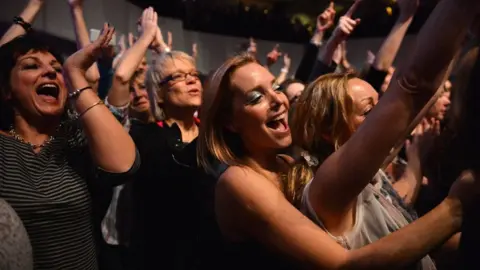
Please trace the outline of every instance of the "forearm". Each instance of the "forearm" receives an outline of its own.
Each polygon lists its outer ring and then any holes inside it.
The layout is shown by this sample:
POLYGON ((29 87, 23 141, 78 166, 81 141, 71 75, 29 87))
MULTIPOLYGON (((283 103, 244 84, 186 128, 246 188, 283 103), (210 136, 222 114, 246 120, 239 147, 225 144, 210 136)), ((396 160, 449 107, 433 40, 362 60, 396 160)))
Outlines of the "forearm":
POLYGON ((134 44, 132 47, 125 51, 116 68, 115 77, 116 80, 119 80, 124 83, 128 83, 134 74, 142 60, 144 58, 149 46, 154 38, 152 37, 142 35, 134 44))
POLYGON ((126 105, 129 101, 130 94, 129 89, 129 84, 131 79, 145 55, 152 41, 151 37, 141 36, 135 44, 124 53, 116 67, 111 89, 110 89, 108 97, 109 103, 114 106, 122 106, 126 105))
POLYGON ((90 44, 90 40, 86 23, 84 19, 83 12, 83 8, 80 6, 75 6, 70 8, 74 25, 75 35, 76 35, 77 49, 81 49, 90 44))
POLYGON ((377 54, 373 65, 377 70, 386 71, 391 67, 400 47, 402 42, 413 19, 413 17, 405 18, 401 16, 398 20, 385 40, 377 54))
MULTIPOLYGON (((32 0, 27 5, 24 10, 23 10, 19 16, 26 22, 32 24, 35 18, 42 7, 43 3, 44 2, 40 2, 32 0)), ((6 32, 2 37, 0 40, 0 46, 12 40, 21 35, 23 35, 26 33, 24 28, 17 24, 12 24, 12 25, 6 32)))
POLYGON ((276 83, 279 85, 281 85, 287 78, 289 68, 283 67, 279 75, 276 79, 276 83))
MULTIPOLYGON (((106 106, 100 105, 91 107, 99 101, 98 96, 92 91, 85 89, 77 98, 73 100, 73 104, 77 112, 81 114, 80 120, 87 138, 93 160, 97 166, 108 172, 119 173, 126 172, 131 168, 134 163, 135 157, 135 146, 131 138, 121 125, 115 118, 106 106)), ((84 87, 89 84, 82 73, 78 72, 70 72, 69 77, 71 85, 74 89, 79 89, 84 87)))
POLYGON ((441 85, 448 70, 449 64, 460 47, 468 28, 477 12, 479 5, 472 0, 444 0, 439 3, 417 37, 417 44, 411 54, 411 61, 401 67, 381 100, 375 107, 359 128, 345 144, 322 164, 315 177, 322 180, 313 186, 318 192, 319 204, 329 204, 333 207, 342 207, 349 204, 365 187, 376 173, 391 150, 402 137, 412 122, 441 85), (339 191, 343 194, 342 198, 335 196, 339 191), (337 170, 337 168, 350 168, 347 170, 337 170), (368 158, 365 158, 365 153, 369 153, 368 158))
MULTIPOLYGON (((83 48, 90 44, 90 40, 88 31, 86 23, 84 18, 83 11, 83 6, 71 6, 71 11, 74 27, 76 38, 77 45, 77 49, 83 48)), ((100 78, 100 73, 97 64, 95 63, 88 69, 86 73, 86 77, 90 85, 94 87, 95 92, 97 92, 98 82, 100 78)))
POLYGON ((407 166, 401 178, 396 182, 393 185, 394 188, 407 205, 413 205, 415 202, 419 192, 421 186, 422 176, 421 170, 407 166))
POLYGON ((359 249, 350 251, 350 254, 347 265, 342 269, 356 270, 365 269, 401 269, 418 261, 435 248, 442 244, 460 229, 462 220, 462 207, 459 200, 447 198, 441 204, 421 218, 401 229, 369 245, 363 247, 359 249))
POLYGON ((330 65, 332 64, 333 58, 334 55, 337 48, 341 42, 341 40, 332 36, 327 42, 320 50, 318 54, 318 60, 329 66, 330 65))
POLYGON ((321 46, 323 42, 324 32, 325 31, 320 31, 316 30, 310 41, 310 43, 315 45, 317 46, 321 46))

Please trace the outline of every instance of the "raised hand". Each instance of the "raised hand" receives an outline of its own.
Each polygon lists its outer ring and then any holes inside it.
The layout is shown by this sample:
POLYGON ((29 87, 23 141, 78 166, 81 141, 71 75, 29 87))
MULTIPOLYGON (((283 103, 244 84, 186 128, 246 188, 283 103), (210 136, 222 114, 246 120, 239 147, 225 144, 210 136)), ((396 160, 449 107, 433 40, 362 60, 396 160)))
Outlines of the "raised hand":
POLYGON ((123 52, 127 50, 125 38, 125 35, 122 34, 119 39, 118 43, 119 49, 120 47, 120 52, 123 52))
POLYGON ((100 56, 104 50, 108 49, 109 45, 115 31, 114 27, 110 27, 106 22, 100 35, 97 39, 87 46, 81 49, 75 53, 68 57, 64 64, 64 71, 67 75, 71 72, 79 72, 85 74, 88 68, 93 65, 100 56))
POLYGON ((282 53, 279 52, 279 44, 276 44, 272 51, 267 54, 267 65, 270 66, 274 64, 278 61, 278 57, 282 56, 282 53))
POLYGON ((374 62, 376 57, 374 53, 370 50, 368 50, 367 53, 366 62, 368 65, 372 65, 374 62))
POLYGON ((317 17, 317 24, 316 26, 318 31, 322 32, 327 30, 333 26, 336 13, 335 9, 334 8, 334 2, 330 2, 330 4, 328 8, 317 17))
POLYGON ((290 67, 291 65, 291 59, 288 54, 285 54, 283 58, 284 66, 285 69, 286 67, 287 71, 290 67))
POLYGON ((135 42, 135 38, 133 34, 130 31, 128 34, 128 46, 129 48, 132 47, 135 42))
POLYGON ((163 38, 163 35, 160 28, 157 25, 156 35, 154 40, 152 43, 150 48, 156 52, 159 53, 161 53, 170 51, 170 47, 166 44, 163 38))
POLYGON ((249 46, 247 50, 247 52, 251 53, 256 54, 257 50, 257 45, 255 41, 252 37, 250 37, 249 42, 249 46))
POLYGON ((152 7, 150 7, 146 9, 143 12, 140 25, 141 25, 141 35, 145 37, 151 38, 153 42, 154 37, 155 39, 157 29, 158 27, 157 20, 158 22, 158 16, 157 14, 152 7))
POLYGON ((406 145, 406 152, 408 160, 415 159, 422 162, 431 151, 434 144, 435 139, 440 133, 440 121, 433 119, 431 119, 431 125, 425 118, 415 129, 413 133, 413 138, 411 142, 407 140, 406 145))
POLYGON ((192 56, 195 60, 197 58, 198 54, 198 48, 197 43, 193 43, 192 46, 192 56))
POLYGON ((340 42, 346 40, 353 32, 356 27, 357 27, 361 20, 359 19, 352 19, 352 17, 354 13, 357 9, 362 0, 356 0, 344 16, 341 17, 336 28, 335 29, 332 35, 332 37, 336 39, 340 42))
POLYGON ((172 32, 168 31, 167 34, 167 45, 170 49, 174 48, 172 47, 173 41, 173 37, 172 32))

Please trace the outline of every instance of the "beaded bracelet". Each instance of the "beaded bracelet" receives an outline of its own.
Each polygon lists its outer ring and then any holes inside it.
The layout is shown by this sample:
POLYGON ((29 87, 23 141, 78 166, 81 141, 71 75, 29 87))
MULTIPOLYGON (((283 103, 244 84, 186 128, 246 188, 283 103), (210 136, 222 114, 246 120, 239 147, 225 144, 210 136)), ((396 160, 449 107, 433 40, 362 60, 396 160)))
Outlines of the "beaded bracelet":
POLYGON ((32 29, 31 24, 27 22, 21 17, 19 16, 15 16, 13 19, 13 23, 16 24, 20 25, 26 32, 30 32, 32 29))
POLYGON ((81 88, 74 91, 68 94, 68 98, 71 99, 78 97, 81 93, 82 92, 88 89, 92 89, 92 87, 91 86, 87 86, 82 88, 81 88))
POLYGON ((98 105, 104 104, 102 100, 100 100, 98 101, 89 107, 79 114, 78 113, 78 118, 80 118, 84 115, 90 110, 94 107, 98 105))

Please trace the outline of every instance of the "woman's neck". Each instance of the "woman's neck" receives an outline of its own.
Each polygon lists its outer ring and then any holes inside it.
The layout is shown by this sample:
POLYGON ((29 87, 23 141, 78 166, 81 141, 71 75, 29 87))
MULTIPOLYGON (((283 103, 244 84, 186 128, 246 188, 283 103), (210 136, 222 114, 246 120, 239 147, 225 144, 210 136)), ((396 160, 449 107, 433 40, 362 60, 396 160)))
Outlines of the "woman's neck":
POLYGON ((14 119, 14 124, 13 129, 15 133, 22 137, 23 140, 32 144, 36 145, 40 145, 44 143, 49 137, 54 135, 57 129, 60 124, 60 118, 55 119, 49 118, 42 121, 29 121, 20 115, 16 115, 14 119))
POLYGON ((182 134, 182 142, 190 142, 194 140, 198 135, 198 127, 195 121, 194 117, 194 113, 189 110, 180 111, 175 112, 171 110, 165 112, 166 116, 165 123, 170 126, 174 123, 177 124, 182 134))
POLYGON ((265 176, 265 177, 273 182, 280 187, 280 182, 278 176, 279 174, 284 172, 284 166, 283 168, 279 162, 277 150, 261 150, 257 149, 247 149, 248 156, 245 160, 249 167, 261 174, 265 176))

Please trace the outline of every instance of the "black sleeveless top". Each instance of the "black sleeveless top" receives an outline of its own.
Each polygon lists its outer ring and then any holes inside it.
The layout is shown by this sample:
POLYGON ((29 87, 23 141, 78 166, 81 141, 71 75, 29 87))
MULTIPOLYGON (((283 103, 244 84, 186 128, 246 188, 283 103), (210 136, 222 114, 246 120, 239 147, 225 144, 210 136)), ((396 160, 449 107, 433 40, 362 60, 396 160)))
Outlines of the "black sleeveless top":
POLYGON ((251 242, 237 242, 237 243, 225 241, 224 246, 223 253, 221 257, 221 269, 238 270, 264 270, 268 269, 281 270, 288 270, 299 269, 300 267, 295 265, 293 261, 288 258, 277 253, 272 252, 259 243, 251 242))

